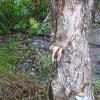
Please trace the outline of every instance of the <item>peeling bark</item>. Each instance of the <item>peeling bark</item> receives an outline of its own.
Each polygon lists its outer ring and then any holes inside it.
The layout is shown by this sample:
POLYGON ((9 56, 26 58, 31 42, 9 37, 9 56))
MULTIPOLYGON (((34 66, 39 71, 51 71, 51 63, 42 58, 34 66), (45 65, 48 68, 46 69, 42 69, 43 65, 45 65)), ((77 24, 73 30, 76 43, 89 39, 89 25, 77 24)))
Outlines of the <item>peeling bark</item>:
MULTIPOLYGON (((92 92, 91 73, 91 67, 89 55, 88 51, 89 51, 87 42, 86 37, 87 32, 88 34, 88 29, 89 21, 91 17, 91 13, 93 1, 91 0, 52 0, 52 23, 52 27, 54 34, 54 41, 53 45, 63 49, 60 56, 61 56, 59 61, 54 60, 56 64, 57 65, 55 70, 57 71, 56 76, 57 77, 53 77, 53 79, 51 83, 53 95, 53 100, 75 100, 75 97, 78 96, 84 96, 88 97, 88 100, 94 100, 93 94, 92 92)), ((52 59, 58 59, 54 57, 56 56, 56 55, 59 50, 57 50, 53 56, 54 58, 52 59)))

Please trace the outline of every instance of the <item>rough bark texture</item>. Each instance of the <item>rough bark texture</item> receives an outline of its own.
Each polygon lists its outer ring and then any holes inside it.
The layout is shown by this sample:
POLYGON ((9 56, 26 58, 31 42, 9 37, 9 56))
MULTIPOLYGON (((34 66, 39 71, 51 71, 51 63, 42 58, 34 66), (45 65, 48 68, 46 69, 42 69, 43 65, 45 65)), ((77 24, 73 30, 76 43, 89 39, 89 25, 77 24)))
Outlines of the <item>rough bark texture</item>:
MULTIPOLYGON (((56 64, 56 69, 55 73, 57 70, 56 77, 54 76, 52 81, 51 83, 53 95, 53 100, 75 100, 75 97, 80 95, 83 96, 87 96, 88 98, 88 100, 94 100, 92 91, 91 78, 91 68, 89 55, 88 50, 89 52, 86 37, 87 32, 88 34, 88 28, 89 22, 91 15, 92 6, 93 2, 92 0, 52 0, 52 23, 52 27, 54 34, 54 45, 63 49, 62 53, 61 58, 59 61, 55 62, 56 64)), ((54 54, 56 55, 56 54, 58 51, 54 54)))

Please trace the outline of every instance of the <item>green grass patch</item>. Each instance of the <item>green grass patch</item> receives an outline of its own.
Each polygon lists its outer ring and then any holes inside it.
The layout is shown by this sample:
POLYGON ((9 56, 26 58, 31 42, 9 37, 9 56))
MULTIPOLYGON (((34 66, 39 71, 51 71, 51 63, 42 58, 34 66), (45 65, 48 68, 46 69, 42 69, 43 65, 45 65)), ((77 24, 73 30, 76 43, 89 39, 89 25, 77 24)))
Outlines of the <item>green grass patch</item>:
POLYGON ((1 47, 0 48, 0 70, 3 71, 9 71, 7 72, 11 71, 14 71, 16 64, 18 61, 20 57, 19 55, 20 55, 18 51, 19 46, 19 42, 17 42, 13 40, 12 40, 8 42, 9 43, 5 45, 7 46, 1 47))
POLYGON ((50 78, 52 66, 52 62, 51 55, 50 54, 44 55, 40 52, 38 48, 37 47, 35 51, 36 53, 34 56, 38 59, 38 63, 39 63, 36 69, 35 70, 35 75, 37 78, 39 80, 43 82, 49 81, 47 80, 50 78))
POLYGON ((96 95, 100 94, 100 80, 99 82, 98 80, 94 82, 94 91, 95 95, 96 95))
POLYGON ((21 43, 17 41, 20 39, 17 39, 22 37, 19 36, 17 36, 14 38, 11 37, 7 39, 9 40, 5 42, 6 43, 0 44, 1 45, 3 45, 0 48, 0 71, 9 72, 24 73, 32 76, 33 77, 34 77, 41 82, 44 83, 48 82, 48 81, 51 76, 51 66, 52 68, 51 54, 49 53, 47 53, 42 49, 38 47, 32 46, 21 45, 21 43))

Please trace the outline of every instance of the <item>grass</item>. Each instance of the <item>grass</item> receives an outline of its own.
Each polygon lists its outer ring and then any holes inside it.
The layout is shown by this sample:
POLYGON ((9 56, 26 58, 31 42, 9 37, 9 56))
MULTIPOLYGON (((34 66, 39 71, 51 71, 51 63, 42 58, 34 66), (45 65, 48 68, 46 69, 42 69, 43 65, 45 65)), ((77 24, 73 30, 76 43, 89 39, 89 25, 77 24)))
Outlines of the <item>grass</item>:
POLYGON ((7 38, 9 40, 4 43, 1 43, 0 46, 1 44, 0 51, 0 71, 8 72, 12 72, 16 71, 17 67, 19 70, 19 68, 21 69, 21 73, 23 73, 23 72, 30 75, 35 77, 37 80, 45 82, 46 81, 47 81, 50 76, 51 70, 52 61, 51 60, 51 55, 49 53, 47 54, 44 53, 43 49, 39 48, 35 46, 30 46, 30 47, 26 45, 21 45, 21 43, 19 41, 21 37, 21 35, 19 35, 12 38, 13 37, 7 38))
POLYGON ((100 80, 96 80, 94 83, 94 87, 93 85, 94 89, 94 95, 96 100, 100 100, 100 80))
POLYGON ((100 94, 100 81, 95 81, 94 84, 94 91, 95 95, 96 95, 100 94))
POLYGON ((31 78, 21 74, 10 73, 2 72, 0 70, 0 100, 47 100, 46 97, 46 92, 44 87, 39 85, 39 83, 35 80, 34 80, 31 78))
POLYGON ((50 54, 46 55, 42 54, 41 53, 38 48, 35 49, 36 55, 34 56, 38 59, 38 63, 39 63, 36 69, 35 70, 35 75, 37 78, 39 80, 43 82, 49 81, 47 80, 50 78, 52 65, 51 56, 50 54))
MULTIPOLYGON (((46 91, 44 85, 40 85, 38 82, 44 83, 45 82, 46 84, 46 80, 49 78, 50 72, 51 60, 51 56, 48 54, 46 55, 41 52, 39 48, 35 47, 22 46, 20 42, 17 40, 13 38, 9 38, 7 42, 1 43, 0 44, 0 100, 47 100, 46 97, 46 91), (15 71, 17 68, 18 67, 23 64, 23 65, 28 64, 27 61, 29 60, 33 60, 33 65, 35 62, 35 68, 34 72, 33 70, 29 71, 31 70, 25 72, 17 73, 15 71), (31 74, 32 73, 34 74, 31 74)), ((30 68, 30 63, 28 67, 30 68)), ((23 67, 25 67, 24 65, 23 67)))
POLYGON ((17 62, 18 62, 19 58, 18 47, 19 49, 19 42, 17 42, 13 40, 9 41, 11 42, 7 42, 9 43, 5 45, 7 46, 1 46, 0 49, 0 70, 3 71, 9 71, 7 72, 12 71, 16 68, 15 67, 17 62))

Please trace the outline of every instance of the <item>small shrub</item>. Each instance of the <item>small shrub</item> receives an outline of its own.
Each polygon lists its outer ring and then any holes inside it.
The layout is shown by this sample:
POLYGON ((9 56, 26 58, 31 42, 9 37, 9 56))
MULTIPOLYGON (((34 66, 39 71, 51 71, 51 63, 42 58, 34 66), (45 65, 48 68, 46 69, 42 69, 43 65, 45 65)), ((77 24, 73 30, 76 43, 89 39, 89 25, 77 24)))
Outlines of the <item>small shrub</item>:
POLYGON ((36 1, 36 3, 34 0, 32 4, 34 5, 30 5, 34 8, 30 10, 33 10, 31 11, 33 15, 33 16, 35 19, 40 21, 41 23, 46 17, 48 12, 48 8, 49 0, 39 0, 39 2, 37 2, 37 0, 36 1), (38 16, 38 17, 37 18, 37 16, 38 16))
MULTIPOLYGON (((25 28, 29 27, 29 19, 33 17, 40 22, 42 22, 45 18, 47 14, 47 9, 48 5, 47 0, 41 0, 40 3, 35 2, 37 1, 31 0, 1 0, 0 3, 0 34, 8 34, 12 32, 12 30, 17 29, 27 29, 25 28)), ((32 25, 31 27, 32 31, 34 31, 36 30, 33 30, 32 25)), ((42 32, 37 31, 40 33, 42 32)))
POLYGON ((19 21, 19 23, 15 25, 14 29, 24 29, 28 26, 26 22, 23 20, 21 21, 19 21))
POLYGON ((50 28, 49 22, 46 22, 41 24, 37 22, 34 18, 30 18, 29 22, 30 24, 30 26, 29 35, 36 34, 36 35, 50 32, 51 31, 50 28))

